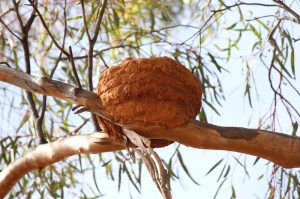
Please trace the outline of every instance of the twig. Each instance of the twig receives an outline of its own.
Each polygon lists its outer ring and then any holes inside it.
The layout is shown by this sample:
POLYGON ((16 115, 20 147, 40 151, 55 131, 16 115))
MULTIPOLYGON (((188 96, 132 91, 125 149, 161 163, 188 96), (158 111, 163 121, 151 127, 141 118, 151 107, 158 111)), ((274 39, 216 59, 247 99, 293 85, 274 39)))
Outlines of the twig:
POLYGON ((21 38, 12 31, 4 22, 0 17, 0 21, 11 34, 19 40, 21 40, 21 38))
POLYGON ((82 11, 84 24, 85 30, 86 33, 89 41, 91 41, 91 39, 88 29, 88 23, 87 23, 85 11, 84 2, 85 1, 81 0, 82 11))
POLYGON ((271 4, 255 3, 247 3, 239 1, 240 2, 229 6, 224 6, 226 7, 221 9, 215 10, 211 10, 211 12, 220 12, 231 9, 231 8, 236 7, 243 5, 257 6, 272 7, 282 7, 276 4, 271 4))
POLYGON ((13 8, 10 8, 0 14, 0 19, 10 12, 14 10, 13 8))
POLYGON ((71 135, 79 131, 90 119, 91 118, 88 118, 84 120, 83 123, 71 131, 67 133, 67 135, 71 135))
POLYGON ((70 45, 69 48, 70 56, 70 60, 72 68, 73 74, 75 78, 76 84, 78 88, 82 88, 77 72, 77 70, 75 66, 73 55, 72 49, 70 45))
POLYGON ((280 77, 282 77, 282 75, 280 71, 275 67, 276 55, 277 50, 278 52, 278 46, 276 41, 273 36, 275 32, 279 26, 281 22, 284 19, 280 18, 276 24, 272 29, 269 36, 269 40, 270 42, 273 46, 274 47, 272 59, 270 65, 268 76, 270 86, 275 95, 275 107, 276 105, 276 96, 279 96, 281 100, 282 100, 286 103, 294 110, 296 114, 300 117, 300 114, 294 106, 280 93, 274 88, 273 83, 271 77, 271 72, 273 68, 280 74, 280 77))
MULTIPOLYGON (((37 12, 33 9, 30 17, 24 26, 21 16, 19 12, 19 7, 18 7, 20 2, 17 3, 15 0, 13 0, 14 7, 17 17, 22 33, 21 38, 16 37, 21 40, 20 41, 24 50, 24 56, 26 69, 26 73, 29 74, 31 73, 30 51, 29 49, 28 36, 29 31, 33 23, 36 16, 35 13, 37 12)), ((42 108, 42 112, 40 116, 38 112, 31 92, 26 91, 27 101, 35 119, 36 124, 36 128, 38 135, 40 144, 44 144, 47 143, 47 142, 45 138, 43 130, 42 125, 45 109, 45 100, 43 100, 44 102, 44 108, 42 108)))
POLYGON ((45 21, 44 20, 42 15, 35 4, 34 5, 34 0, 27 0, 31 3, 30 4, 36 12, 43 25, 43 26, 49 35, 51 39, 57 48, 67 56, 69 60, 69 54, 68 52, 64 50, 64 48, 60 46, 51 32, 48 27, 45 21))
POLYGON ((272 1, 280 5, 281 9, 282 8, 293 15, 293 16, 297 18, 298 22, 299 24, 300 22, 300 15, 296 14, 298 13, 296 12, 292 9, 291 10, 290 6, 287 6, 283 1, 279 0, 274 0, 272 1))
MULTIPOLYGON (((42 109, 41 109, 39 118, 37 120, 38 125, 42 126, 42 123, 44 119, 45 111, 46 113, 47 100, 47 96, 45 95, 43 95, 42 104, 42 109)), ((64 10, 65 26, 64 30, 63 41, 62 48, 64 49, 66 37, 67 32, 67 28, 66 13, 66 0, 65 0, 64 5, 64 10)), ((63 52, 61 50, 60 53, 54 67, 53 68, 50 73, 49 79, 50 78, 51 80, 56 70, 63 52)))
POLYGON ((8 64, 10 63, 4 62, 0 62, 0 64, 6 65, 6 66, 10 68, 12 67, 8 64))
MULTIPOLYGON (((107 0, 103 0, 99 15, 96 23, 96 27, 94 31, 94 34, 92 38, 91 37, 89 33, 86 19, 85 14, 84 4, 83 0, 81 0, 82 9, 84 22, 86 33, 88 37, 89 41, 88 61, 88 76, 89 90, 92 91, 93 91, 93 54, 95 43, 96 43, 99 32, 106 7, 107 3, 107 0)), ((93 113, 92 115, 92 119, 95 130, 96 131, 100 131, 101 129, 95 115, 93 113)))

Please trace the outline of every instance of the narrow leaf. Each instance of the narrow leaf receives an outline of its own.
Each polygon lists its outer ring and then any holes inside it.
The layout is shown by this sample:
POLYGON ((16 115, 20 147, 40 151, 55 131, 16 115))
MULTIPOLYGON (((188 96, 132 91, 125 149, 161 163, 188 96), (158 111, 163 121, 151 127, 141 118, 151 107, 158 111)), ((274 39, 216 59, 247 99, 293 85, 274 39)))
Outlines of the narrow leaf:
POLYGON ((255 162, 254 160, 253 167, 260 159, 260 157, 256 157, 255 162))
POLYGON ((295 136, 296 136, 296 135, 298 128, 298 123, 296 122, 294 123, 293 124, 293 130, 292 135, 295 136))
POLYGON ((180 163, 183 169, 188 176, 195 184, 199 185, 199 183, 193 179, 194 178, 190 175, 189 171, 184 163, 184 162, 181 155, 179 151, 178 151, 177 155, 180 163))
POLYGON ((295 65, 294 52, 294 48, 292 48, 291 55, 291 67, 293 75, 295 76, 295 65))
POLYGON ((213 168, 212 166, 211 168, 206 174, 206 176, 210 173, 219 165, 220 165, 220 164, 223 160, 223 158, 221 159, 214 165, 213 164, 213 168))
POLYGON ((208 53, 208 55, 213 63, 217 68, 221 73, 221 68, 222 68, 217 62, 213 55, 210 53, 208 53))

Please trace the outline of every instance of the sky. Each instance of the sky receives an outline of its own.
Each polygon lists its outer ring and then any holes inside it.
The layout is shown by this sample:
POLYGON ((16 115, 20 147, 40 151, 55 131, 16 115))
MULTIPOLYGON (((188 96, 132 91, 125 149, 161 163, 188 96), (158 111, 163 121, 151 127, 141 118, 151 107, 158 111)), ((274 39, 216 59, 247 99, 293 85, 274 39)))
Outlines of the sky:
MULTIPOLYGON (((178 171, 181 178, 180 182, 176 182, 172 184, 172 192, 174 198, 213 198, 220 184, 224 178, 217 182, 219 175, 225 164, 231 166, 230 176, 225 182, 219 191, 218 198, 230 198, 233 184, 238 199, 248 199, 265 198, 268 188, 268 184, 272 167, 265 166, 269 162, 262 159, 254 166, 252 166, 257 157, 232 152, 195 149, 189 147, 181 146, 180 149, 186 164, 192 175, 201 186, 196 185, 185 175, 183 170, 178 167, 178 171), (223 157, 223 161, 213 172, 206 176, 211 167, 223 157), (239 158, 240 162, 245 163, 249 175, 246 174, 244 168, 238 164, 235 158, 239 158)), ((253 108, 249 107, 248 99, 244 95, 245 71, 241 70, 242 60, 238 58, 241 55, 250 55, 253 41, 246 36, 241 42, 244 47, 231 54, 237 58, 221 65, 231 72, 223 73, 221 78, 226 98, 226 100, 218 110, 221 116, 216 115, 212 112, 208 112, 208 119, 211 123, 222 126, 236 126, 250 128, 257 128, 259 124, 259 119, 263 117, 268 111, 273 98, 273 93, 269 87, 269 83, 267 77, 268 72, 266 68, 262 66, 257 57, 250 58, 249 64, 255 75, 255 80, 258 86, 256 92, 252 97, 253 108)), ((155 198, 161 198, 160 194, 151 180, 144 167, 142 190, 141 194, 137 193, 132 186, 129 186, 129 180, 124 179, 120 193, 117 192, 117 183, 113 182, 106 182, 106 176, 102 175, 98 179, 105 181, 103 189, 108 194, 106 198, 130 198, 128 191, 132 192, 133 197, 146 199, 155 198)), ((284 133, 291 133, 291 127, 283 110, 281 106, 278 111, 278 115, 283 115, 280 121, 281 127, 277 126, 276 130, 284 133)), ((158 154, 167 159, 173 152, 176 146, 172 145, 165 148, 157 150, 158 154)), ((248 9, 244 9, 245 13, 251 11, 257 16, 266 14, 266 8, 250 7, 248 9)), ((227 27, 233 23, 235 16, 231 13, 232 18, 227 16, 226 21, 227 27)), ((286 89, 286 95, 292 99, 294 94, 286 89)), ((299 70, 296 70, 296 78, 300 75, 299 70)), ((299 65, 300 60, 296 58, 296 65, 299 65)), ((299 50, 299 44, 295 44, 296 49, 299 50)), ((294 85, 300 85, 299 79, 294 85)), ((266 40, 265 46, 270 46, 266 40)), ((188 34, 183 31, 180 35, 188 34)), ((299 27, 293 27, 296 31, 299 27)), ((266 38, 268 33, 264 33, 266 38)), ((224 38, 229 35, 223 35, 224 38)))
MULTIPOLYGON (((267 191, 271 168, 266 166, 268 162, 264 160, 260 160, 255 166, 252 166, 256 158, 252 156, 232 152, 195 149, 181 145, 180 149, 183 158, 192 176, 200 185, 196 185, 191 182, 182 169, 178 165, 178 172, 181 180, 172 183, 172 192, 174 198, 213 198, 223 177, 217 182, 220 173, 224 165, 231 165, 230 176, 221 188, 217 198, 230 198, 232 187, 234 185, 237 198, 244 199, 249 199, 264 198, 267 191), (223 157, 223 161, 213 172, 206 176, 211 167, 223 157), (237 158, 246 165, 249 176, 246 175, 244 168, 238 164, 235 158, 237 158), (261 179, 258 178, 263 174, 267 174, 261 179)), ((219 108, 220 116, 212 112, 207 112, 208 116, 208 121, 214 124, 222 126, 236 126, 250 128, 257 128, 259 120, 268 110, 273 95, 270 89, 268 89, 268 82, 266 78, 267 71, 254 56, 251 63, 251 67, 254 72, 257 84, 266 86, 258 86, 258 97, 253 96, 253 109, 249 105, 247 99, 244 95, 244 75, 245 71, 242 71, 240 66, 244 64, 241 59, 234 59, 228 63, 223 64, 230 73, 223 73, 221 78, 226 98, 226 99, 219 108)), ((117 181, 108 180, 103 167, 101 167, 96 174, 98 183, 101 191, 106 194, 103 198, 107 199, 116 198, 120 198, 125 199, 130 198, 129 191, 131 192, 134 198, 141 198, 146 199, 161 198, 161 196, 144 167, 143 170, 142 194, 137 193, 126 177, 122 178, 122 186, 119 193, 118 188, 117 181)), ((177 145, 171 145, 162 149, 157 149, 158 154, 167 160, 172 154, 177 145)), ((240 49, 239 53, 244 54, 251 54, 251 48, 249 38, 243 38, 245 49, 240 49)), ((278 131, 289 133, 291 129, 288 121, 281 120, 281 127, 278 131)), ((93 177, 91 173, 87 173, 82 176, 82 182, 93 182, 93 177)), ((258 16, 265 13, 265 9, 254 9, 258 16)), ((230 23, 235 20, 233 14, 232 18, 227 18, 225 23, 230 23)), ((295 65, 299 65, 300 60, 297 57, 295 65)), ((296 70, 296 78, 300 75, 299 70, 296 70)), ((294 46, 299 51, 299 43, 294 46)), ((293 93, 286 92, 293 98, 293 93)), ((296 85, 300 85, 299 79, 296 85)), ((184 36, 185 33, 180 33, 184 36)))

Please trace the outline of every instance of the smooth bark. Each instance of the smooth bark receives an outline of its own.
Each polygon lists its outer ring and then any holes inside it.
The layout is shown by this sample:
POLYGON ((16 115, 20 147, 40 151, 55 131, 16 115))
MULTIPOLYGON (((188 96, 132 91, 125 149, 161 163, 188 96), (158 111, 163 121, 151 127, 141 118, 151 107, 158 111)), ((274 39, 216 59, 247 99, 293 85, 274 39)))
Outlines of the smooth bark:
POLYGON ((11 164, 0 173, 0 198, 4 198, 5 195, 9 193, 13 186, 26 174, 34 170, 41 169, 56 162, 60 161, 70 156, 81 154, 94 154, 104 152, 121 150, 124 149, 124 143, 116 143, 111 140, 106 134, 102 133, 95 133, 90 135, 83 135, 73 136, 66 138, 62 138, 54 142, 46 144, 39 145, 36 149, 20 158, 11 164))
POLYGON ((256 156, 266 159, 286 168, 295 168, 300 167, 300 138, 295 136, 290 136, 285 134, 257 129, 252 129, 237 127, 223 127, 201 122, 193 119, 191 119, 186 125, 172 129, 157 125, 149 126, 145 126, 137 124, 122 125, 127 128, 135 131, 141 135, 150 138, 165 139, 175 141, 188 146, 201 149, 224 150, 238 152, 256 156))

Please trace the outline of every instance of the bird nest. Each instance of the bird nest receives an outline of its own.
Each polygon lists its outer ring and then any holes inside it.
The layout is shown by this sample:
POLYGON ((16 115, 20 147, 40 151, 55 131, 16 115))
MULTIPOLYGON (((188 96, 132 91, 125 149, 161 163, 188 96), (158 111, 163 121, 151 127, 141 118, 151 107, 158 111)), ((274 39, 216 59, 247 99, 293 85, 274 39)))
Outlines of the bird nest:
MULTIPOLYGON (((146 126, 155 124, 162 125, 172 128, 184 125, 191 118, 195 118, 199 111, 201 106, 201 99, 202 91, 199 79, 194 75, 180 63, 167 57, 159 58, 127 58, 118 65, 109 68, 100 75, 97 87, 97 93, 108 115, 114 122, 122 124, 135 123, 146 126)), ((116 139, 121 139, 121 128, 102 118, 97 118, 103 129, 112 137, 116 139)), ((172 142, 164 140, 152 140, 153 147, 159 147, 167 145, 172 142)))

